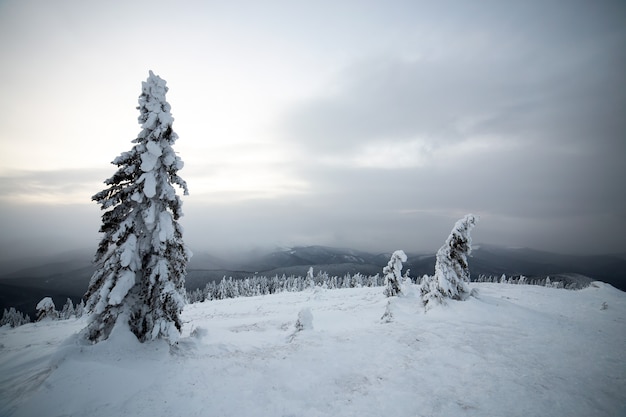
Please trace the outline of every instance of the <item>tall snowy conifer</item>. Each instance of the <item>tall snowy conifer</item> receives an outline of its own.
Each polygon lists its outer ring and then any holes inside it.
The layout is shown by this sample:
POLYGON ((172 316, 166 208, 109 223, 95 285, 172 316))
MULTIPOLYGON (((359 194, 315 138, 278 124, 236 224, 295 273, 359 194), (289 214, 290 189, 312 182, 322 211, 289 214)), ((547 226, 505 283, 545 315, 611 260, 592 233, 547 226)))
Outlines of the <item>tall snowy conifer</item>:
POLYGON ((150 71, 147 81, 142 83, 142 92, 138 99, 140 115, 138 119, 142 129, 129 152, 124 152, 111 163, 118 167, 115 174, 105 181, 107 188, 91 197, 104 209, 100 231, 103 235, 95 257, 97 269, 91 279, 87 293, 88 301, 86 307, 91 314, 85 333, 89 340, 96 342, 107 339, 117 322, 125 322, 141 342, 164 337, 172 343, 178 339, 182 325, 180 314, 184 305, 184 283, 187 263, 191 254, 183 243, 182 229, 177 220, 182 216, 182 203, 173 186, 178 185, 188 195, 187 183, 176 174, 183 166, 183 162, 175 153, 172 147, 178 137, 172 129, 173 118, 165 96, 168 90, 165 81, 150 71))
POLYGON ((435 275, 427 277, 421 285, 421 296, 426 308, 430 308, 434 304, 442 304, 448 298, 459 300, 465 299, 470 294, 469 283, 470 274, 467 259, 471 252, 471 241, 470 232, 476 223, 475 215, 469 214, 457 221, 445 243, 438 251, 436 255, 435 275))

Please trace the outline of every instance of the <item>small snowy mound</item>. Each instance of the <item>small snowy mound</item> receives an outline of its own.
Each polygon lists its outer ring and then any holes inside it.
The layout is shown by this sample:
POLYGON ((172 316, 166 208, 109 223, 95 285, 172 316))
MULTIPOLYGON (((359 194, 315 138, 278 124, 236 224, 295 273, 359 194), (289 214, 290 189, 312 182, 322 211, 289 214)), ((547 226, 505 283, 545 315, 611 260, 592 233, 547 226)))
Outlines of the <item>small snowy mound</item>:
POLYGON ((298 319, 295 325, 296 331, 311 330, 313 329, 313 316, 309 308, 303 308, 298 314, 298 319))

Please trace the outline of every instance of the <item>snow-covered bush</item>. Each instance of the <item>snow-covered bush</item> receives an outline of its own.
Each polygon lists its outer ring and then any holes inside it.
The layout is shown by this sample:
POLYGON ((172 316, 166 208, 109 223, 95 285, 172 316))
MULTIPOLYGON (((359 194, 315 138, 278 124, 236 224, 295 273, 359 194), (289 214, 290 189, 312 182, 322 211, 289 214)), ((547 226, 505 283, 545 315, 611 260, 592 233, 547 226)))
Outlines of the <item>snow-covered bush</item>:
POLYGON ((298 314, 298 318, 295 324, 293 333, 288 336, 287 340, 290 344, 300 332, 307 330, 313 330, 313 316, 311 312, 310 308, 304 307, 306 308, 301 309, 298 314))
POLYGON ((168 90, 165 81, 150 71, 147 81, 142 83, 142 92, 138 99, 140 115, 138 120, 142 128, 131 150, 123 153, 112 162, 119 170, 105 182, 107 188, 92 197, 104 211, 100 231, 104 234, 96 254, 97 269, 91 279, 87 293, 87 310, 92 313, 86 332, 86 338, 94 342, 107 339, 119 317, 126 317, 131 330, 141 342, 163 337, 173 342, 178 338, 182 325, 180 314, 184 305, 184 281, 188 259, 191 255, 182 240, 182 229, 177 221, 182 215, 182 203, 173 186, 178 185, 187 194, 187 185, 177 173, 184 165, 172 148, 178 137, 172 129, 173 118, 165 96, 168 90))
POLYGON ((51 297, 45 297, 36 305, 37 315, 37 321, 41 321, 45 319, 51 319, 55 320, 59 318, 59 315, 57 311, 54 303, 51 297))
POLYGON ((477 220, 472 214, 468 214, 464 218, 457 221, 450 235, 444 244, 438 251, 436 255, 435 274, 426 278, 421 285, 421 295, 424 306, 428 309, 434 304, 442 304, 447 299, 463 300, 470 294, 469 283, 470 276, 467 258, 471 252, 471 241, 470 232, 475 225, 477 220))
POLYGON ((395 296, 401 293, 402 274, 401 273, 403 264, 402 263, 407 261, 407 256, 402 250, 398 250, 393 253, 387 266, 383 268, 383 273, 385 277, 385 285, 386 287, 384 292, 387 297, 395 296))

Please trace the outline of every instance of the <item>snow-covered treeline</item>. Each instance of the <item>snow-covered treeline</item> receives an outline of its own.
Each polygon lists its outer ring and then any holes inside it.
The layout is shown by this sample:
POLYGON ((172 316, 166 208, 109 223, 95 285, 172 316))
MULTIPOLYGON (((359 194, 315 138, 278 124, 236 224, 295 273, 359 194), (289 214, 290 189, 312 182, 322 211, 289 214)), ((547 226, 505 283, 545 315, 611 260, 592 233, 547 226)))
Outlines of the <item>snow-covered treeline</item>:
POLYGON ((31 322, 30 316, 21 312, 16 310, 13 306, 8 309, 4 309, 3 315, 0 321, 0 327, 7 325, 11 327, 17 327, 31 322))
MULTIPOLYGON (((37 317, 36 321, 51 320, 65 320, 73 317, 80 318, 84 313, 85 304, 83 300, 78 304, 74 305, 71 299, 67 297, 67 300, 60 311, 58 311, 51 297, 44 297, 37 305, 37 317)), ((0 327, 7 325, 11 327, 17 327, 31 322, 30 316, 17 310, 14 306, 4 310, 3 314, 0 320, 0 327)))
MULTIPOLYGON (((353 275, 348 273, 343 276, 330 276, 325 272, 320 271, 315 276, 310 272, 307 276, 277 275, 271 277, 256 275, 243 279, 234 279, 230 277, 223 277, 220 282, 213 281, 206 284, 205 288, 198 288, 187 292, 187 302, 191 303, 240 297, 248 297, 286 292, 297 292, 316 287, 331 289, 370 287, 385 287, 385 277, 379 274, 368 276, 357 273, 353 275)), ((482 274, 470 280, 474 282, 481 282, 526 285, 534 285, 574 290, 586 287, 587 286, 576 282, 566 283, 554 280, 549 277, 541 278, 528 278, 522 275, 508 277, 504 274, 500 276, 482 274)), ((419 277, 412 277, 408 275, 410 271, 406 270, 403 279, 410 279, 412 283, 421 285, 427 276, 419 277)))
MULTIPOLYGON (((203 288, 187 291, 187 302, 191 303, 240 297, 248 297, 286 292, 298 292, 317 287, 328 289, 371 287, 385 287, 385 277, 379 274, 368 276, 358 273, 341 276, 330 276, 325 272, 321 271, 314 275, 311 268, 306 276, 283 275, 270 277, 256 275, 242 280, 224 277, 220 282, 211 281, 203 288)), ((528 285, 533 285, 572 290, 584 288, 588 285, 578 282, 564 282, 548 277, 540 278, 536 277, 530 278, 523 275, 515 276, 481 274, 476 277, 471 278, 471 282, 528 285)), ((51 300, 42 304, 38 312, 37 320, 65 320, 73 317, 80 318, 84 313, 84 301, 75 305, 69 297, 61 310, 57 311, 51 300)), ((0 326, 17 327, 31 322, 31 318, 13 307, 4 310, 0 322, 0 326)), ((404 273, 403 280, 410 279, 412 283, 421 285, 427 276, 419 277, 411 277, 408 270, 404 273)))
POLYGON ((79 318, 85 313, 85 304, 83 300, 75 306, 69 297, 60 311, 57 311, 54 303, 51 297, 44 297, 37 305, 37 321, 48 320, 57 320, 55 319, 64 320, 74 317, 79 318))
POLYGON ((353 275, 347 274, 341 277, 337 276, 329 276, 325 271, 313 276, 311 268, 306 276, 285 275, 270 277, 256 275, 240 280, 225 277, 219 282, 214 281, 207 283, 203 289, 199 288, 187 292, 188 303, 231 298, 273 294, 283 292, 298 292, 309 288, 320 287, 329 289, 371 287, 378 287, 384 285, 384 278, 378 274, 371 276, 365 276, 359 273, 353 275))
POLYGON ((517 284, 520 285, 534 285, 555 288, 562 288, 572 290, 586 288, 589 284, 574 281, 568 282, 552 279, 549 276, 545 277, 536 277, 530 278, 523 275, 513 276, 507 277, 504 273, 500 276, 494 275, 487 275, 481 274, 476 278, 472 279, 472 282, 489 283, 517 284))

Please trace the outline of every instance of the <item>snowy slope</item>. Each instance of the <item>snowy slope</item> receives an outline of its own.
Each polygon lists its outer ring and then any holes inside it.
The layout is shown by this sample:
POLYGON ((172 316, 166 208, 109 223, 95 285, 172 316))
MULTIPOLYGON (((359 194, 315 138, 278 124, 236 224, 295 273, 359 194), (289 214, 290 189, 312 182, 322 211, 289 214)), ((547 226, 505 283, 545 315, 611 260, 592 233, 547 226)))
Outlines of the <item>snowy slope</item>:
POLYGON ((500 284, 471 284, 479 291, 477 296, 423 313, 412 287, 404 287, 409 294, 391 301, 392 322, 380 321, 388 305, 381 288, 322 290, 216 301, 186 306, 183 316, 186 322, 183 340, 174 351, 162 342, 139 344, 132 335, 118 327, 110 340, 93 346, 79 343, 74 334, 84 326, 83 320, 54 321, 0 329, 0 416, 470 416, 626 416, 626 294, 606 284, 598 283, 582 291, 500 284), (294 333, 299 311, 310 308, 313 328, 294 333))

